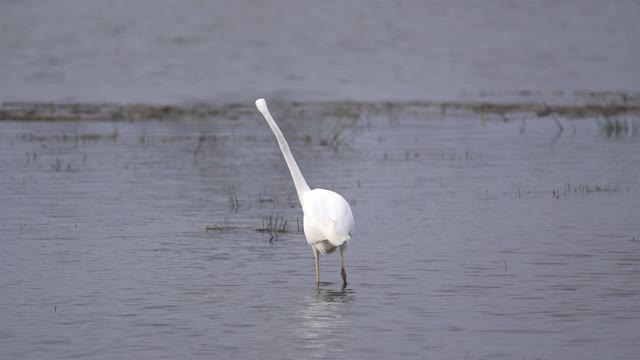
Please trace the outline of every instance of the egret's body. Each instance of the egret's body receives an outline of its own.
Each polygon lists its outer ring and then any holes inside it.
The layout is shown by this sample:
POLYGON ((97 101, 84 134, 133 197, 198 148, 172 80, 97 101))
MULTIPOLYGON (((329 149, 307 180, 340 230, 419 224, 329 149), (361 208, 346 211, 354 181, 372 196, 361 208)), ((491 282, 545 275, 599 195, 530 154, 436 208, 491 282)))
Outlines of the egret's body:
POLYGON ((303 225, 305 236, 314 253, 316 262, 316 281, 319 285, 319 254, 331 253, 339 248, 341 256, 341 274, 345 285, 347 284, 344 266, 344 253, 349 243, 354 226, 353 216, 349 204, 342 196, 335 192, 323 189, 310 189, 290 151, 288 144, 282 133, 270 114, 264 99, 257 99, 256 106, 268 123, 276 137, 294 182, 304 215, 303 225))

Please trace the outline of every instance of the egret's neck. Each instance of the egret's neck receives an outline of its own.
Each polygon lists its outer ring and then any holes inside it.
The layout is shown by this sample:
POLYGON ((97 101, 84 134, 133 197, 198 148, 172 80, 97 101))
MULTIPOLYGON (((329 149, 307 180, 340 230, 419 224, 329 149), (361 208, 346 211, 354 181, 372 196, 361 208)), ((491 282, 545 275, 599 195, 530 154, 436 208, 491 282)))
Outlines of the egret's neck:
POLYGON ((269 112, 265 105, 264 109, 259 108, 260 111, 264 116, 277 139, 280 148, 292 176, 300 203, 304 207, 303 200, 304 202, 304 193, 311 191, 299 168, 291 152, 287 142, 281 131, 269 112))

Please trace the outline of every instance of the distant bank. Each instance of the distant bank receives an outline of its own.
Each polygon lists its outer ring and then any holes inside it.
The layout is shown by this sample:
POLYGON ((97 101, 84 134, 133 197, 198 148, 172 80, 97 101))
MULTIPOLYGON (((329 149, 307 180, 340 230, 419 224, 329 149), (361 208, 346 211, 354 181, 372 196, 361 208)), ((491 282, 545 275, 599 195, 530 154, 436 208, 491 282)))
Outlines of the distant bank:
MULTIPOLYGON (((398 116, 404 112, 447 115, 459 112, 472 113, 508 121, 512 117, 539 117, 560 116, 570 118, 599 117, 606 118, 620 116, 626 114, 640 115, 640 93, 612 92, 580 92, 567 95, 561 93, 543 94, 523 91, 515 94, 502 95, 498 94, 485 94, 466 101, 435 101, 367 102, 341 101, 335 102, 274 102, 274 111, 287 111, 300 110, 325 116, 340 116, 361 117, 372 113, 398 116)), ((0 105, 0 121, 115 121, 168 120, 206 118, 221 116, 232 117, 253 113, 253 103, 233 103, 222 104, 206 103, 142 104, 94 103, 5 102, 0 105)))

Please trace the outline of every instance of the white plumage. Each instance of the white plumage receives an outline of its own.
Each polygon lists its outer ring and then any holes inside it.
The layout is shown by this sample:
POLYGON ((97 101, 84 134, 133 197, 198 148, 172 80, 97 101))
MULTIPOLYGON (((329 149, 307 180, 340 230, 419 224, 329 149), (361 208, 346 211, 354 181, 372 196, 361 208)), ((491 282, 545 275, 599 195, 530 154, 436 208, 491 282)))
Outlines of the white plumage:
POLYGON ((344 253, 350 241, 354 226, 353 216, 349 204, 342 196, 335 192, 323 189, 310 189, 299 169, 286 140, 271 115, 264 99, 257 99, 256 106, 266 120, 275 135, 294 182, 304 215, 303 223, 305 236, 314 251, 316 263, 316 281, 319 286, 319 254, 331 253, 339 248, 341 256, 341 273, 344 285, 347 284, 344 266, 344 253))

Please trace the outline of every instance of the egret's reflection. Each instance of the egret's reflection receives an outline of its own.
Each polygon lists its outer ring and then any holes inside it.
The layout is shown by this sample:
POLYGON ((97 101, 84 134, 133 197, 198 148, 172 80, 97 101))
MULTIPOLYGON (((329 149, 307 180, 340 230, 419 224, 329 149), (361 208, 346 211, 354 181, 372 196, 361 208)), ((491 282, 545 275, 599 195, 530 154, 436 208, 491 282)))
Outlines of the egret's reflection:
POLYGON ((308 347, 320 351, 331 348, 335 350, 334 345, 340 341, 340 334, 344 332, 348 327, 349 319, 345 316, 348 312, 354 297, 354 290, 347 287, 340 289, 321 288, 321 287, 310 292, 304 304, 305 305, 301 312, 302 323, 301 326, 301 335, 307 342, 308 347))

